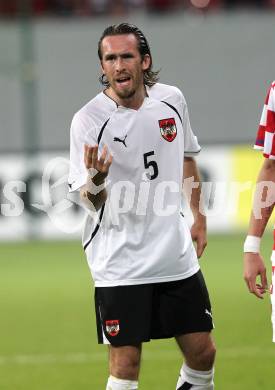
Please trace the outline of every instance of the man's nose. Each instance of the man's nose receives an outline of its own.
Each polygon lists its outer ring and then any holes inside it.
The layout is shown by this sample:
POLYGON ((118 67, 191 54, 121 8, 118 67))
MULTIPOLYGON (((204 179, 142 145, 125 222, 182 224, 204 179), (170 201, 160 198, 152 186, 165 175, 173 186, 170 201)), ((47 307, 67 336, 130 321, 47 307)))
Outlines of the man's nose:
POLYGON ((125 69, 125 64, 123 58, 118 57, 116 63, 116 71, 120 71, 119 72, 125 69))

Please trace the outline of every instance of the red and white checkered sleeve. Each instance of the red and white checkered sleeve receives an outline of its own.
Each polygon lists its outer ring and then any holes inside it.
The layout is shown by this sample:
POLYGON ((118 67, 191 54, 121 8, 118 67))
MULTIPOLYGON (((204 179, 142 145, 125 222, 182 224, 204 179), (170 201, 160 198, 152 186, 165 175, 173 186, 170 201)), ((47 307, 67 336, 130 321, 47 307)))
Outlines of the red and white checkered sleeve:
POLYGON ((275 159, 275 136, 274 138, 275 132, 275 82, 273 82, 270 87, 268 91, 262 113, 258 130, 256 141, 254 147, 256 149, 262 150, 264 157, 271 159, 275 159))

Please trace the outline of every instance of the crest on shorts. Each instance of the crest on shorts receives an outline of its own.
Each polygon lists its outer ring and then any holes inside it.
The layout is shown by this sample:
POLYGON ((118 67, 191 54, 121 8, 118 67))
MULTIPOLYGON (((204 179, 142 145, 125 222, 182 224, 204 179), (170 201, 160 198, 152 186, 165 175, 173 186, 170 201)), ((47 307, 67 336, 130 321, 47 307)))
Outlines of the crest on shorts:
POLYGON ((176 123, 174 118, 169 118, 165 119, 159 120, 159 124, 160 130, 162 136, 166 141, 171 142, 175 139, 177 134, 177 130, 176 123))
POLYGON ((106 324, 106 329, 107 333, 111 336, 117 336, 120 330, 119 324, 119 320, 107 320, 105 324, 106 324))

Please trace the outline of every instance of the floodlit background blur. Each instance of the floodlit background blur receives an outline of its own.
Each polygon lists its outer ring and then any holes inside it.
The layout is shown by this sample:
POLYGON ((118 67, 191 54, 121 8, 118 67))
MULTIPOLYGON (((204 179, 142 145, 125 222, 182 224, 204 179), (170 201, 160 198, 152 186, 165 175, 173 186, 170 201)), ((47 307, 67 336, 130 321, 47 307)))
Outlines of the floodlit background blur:
MULTIPOLYGON (((248 294, 242 281, 242 244, 248 220, 255 180, 262 161, 262 154, 252 149, 266 93, 275 76, 275 0, 270 0, 0 0, 0 242, 0 369, 0 390, 37 390, 104 389, 107 373, 106 356, 103 348, 96 345, 93 313, 91 280, 81 248, 80 238, 84 215, 75 198, 68 198, 66 184, 68 169, 70 123, 74 113, 100 91, 99 77, 100 71, 97 55, 97 42, 105 26, 123 21, 137 24, 149 39, 155 69, 161 69, 160 82, 178 86, 183 92, 188 104, 192 128, 198 137, 202 148, 198 161, 202 176, 209 229, 209 246, 202 262, 212 298, 216 325, 215 336, 219 351, 216 367, 217 390, 275 389, 274 356, 269 319, 269 298, 259 303, 248 294)), ((144 363, 141 379, 141 390, 173 390, 181 360, 169 342, 157 342, 145 346, 144 363)), ((267 233, 263 247, 267 265, 271 244, 271 233, 267 233)))

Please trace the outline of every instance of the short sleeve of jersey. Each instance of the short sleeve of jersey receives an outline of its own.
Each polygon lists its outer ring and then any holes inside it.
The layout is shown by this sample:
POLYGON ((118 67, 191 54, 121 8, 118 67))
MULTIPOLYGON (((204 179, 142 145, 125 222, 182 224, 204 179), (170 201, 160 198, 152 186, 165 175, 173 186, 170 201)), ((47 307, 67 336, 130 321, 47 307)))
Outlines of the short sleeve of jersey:
POLYGON ((201 149, 197 139, 193 132, 190 124, 189 115, 188 111, 187 104, 181 90, 174 86, 166 85, 167 84, 156 83, 154 86, 147 90, 150 96, 167 104, 176 111, 182 123, 184 136, 184 150, 185 156, 193 156, 199 153, 201 149))
POLYGON ((191 127, 188 110, 187 105, 187 104, 183 95, 181 93, 182 107, 182 111, 183 115, 182 117, 183 121, 184 141, 184 155, 188 157, 189 156, 193 156, 199 153, 201 149, 196 136, 194 134, 191 127))
POLYGON ((271 159, 275 159, 275 140, 274 136, 275 132, 275 82, 273 82, 270 87, 267 94, 262 113, 258 130, 256 141, 254 147, 255 149, 262 150, 264 157, 271 159))
POLYGON ((80 189, 86 183, 87 177, 87 171, 84 162, 84 144, 93 145, 97 144, 95 128, 88 123, 78 112, 74 117, 72 121, 70 133, 70 167, 68 181, 69 189, 69 193, 80 189))

